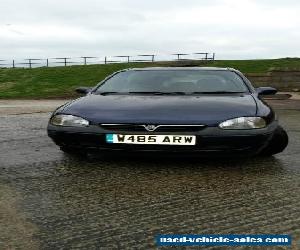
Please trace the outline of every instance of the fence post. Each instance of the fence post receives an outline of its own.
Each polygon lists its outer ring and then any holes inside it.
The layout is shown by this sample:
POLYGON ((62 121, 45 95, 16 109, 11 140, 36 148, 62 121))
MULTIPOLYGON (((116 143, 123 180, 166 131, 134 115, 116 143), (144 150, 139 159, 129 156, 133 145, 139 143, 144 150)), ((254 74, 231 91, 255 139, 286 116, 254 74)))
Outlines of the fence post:
MULTIPOLYGON (((16 68, 18 64, 26 64, 30 69, 36 67, 33 65, 38 64, 42 64, 40 63, 36 63, 35 60, 46 60, 46 67, 49 67, 49 58, 43 59, 30 58, 26 59, 23 59, 27 61, 26 63, 16 63, 16 59, 12 59, 12 68, 16 68)), ((215 59, 216 54, 214 53, 203 52, 199 53, 192 53, 195 54, 200 55, 204 55, 204 57, 197 59, 193 59, 196 60, 210 60, 214 61, 215 59)), ((77 62, 68 61, 68 60, 73 58, 60 57, 62 58, 50 58, 51 59, 59 59, 64 61, 54 62, 55 66, 57 64, 55 63, 60 63, 65 67, 72 63, 79 63, 77 62)), ((137 56, 146 56, 149 58, 145 61, 151 62, 155 62, 155 56, 157 55, 151 54, 139 55, 137 56)), ((189 55, 191 54, 178 53, 174 53, 176 54, 171 54, 176 56, 176 60, 193 60, 191 59, 180 59, 185 55, 189 55)), ((114 56, 116 57, 120 57, 125 58, 127 59, 127 64, 131 62, 130 57, 134 57, 129 55, 126 56, 122 55, 120 56, 114 56)), ((104 64, 107 64, 113 62, 121 62, 119 61, 111 61, 105 55, 104 60, 104 64)), ((87 59, 90 58, 98 58, 96 57, 80 57, 84 59, 83 63, 85 64, 83 65, 88 65, 88 63, 87 59)), ((44 64, 40 67, 44 67, 45 64, 41 63, 44 64)), ((144 61, 142 60, 135 60, 138 61, 144 61)), ((98 62, 101 64, 103 61, 98 62)), ((135 62, 134 58, 132 62, 135 62)), ((93 63, 98 63, 97 61, 93 63)), ((120 61, 122 62, 126 62, 126 61, 120 61)), ((171 59, 169 60, 173 60, 175 59, 171 59)))

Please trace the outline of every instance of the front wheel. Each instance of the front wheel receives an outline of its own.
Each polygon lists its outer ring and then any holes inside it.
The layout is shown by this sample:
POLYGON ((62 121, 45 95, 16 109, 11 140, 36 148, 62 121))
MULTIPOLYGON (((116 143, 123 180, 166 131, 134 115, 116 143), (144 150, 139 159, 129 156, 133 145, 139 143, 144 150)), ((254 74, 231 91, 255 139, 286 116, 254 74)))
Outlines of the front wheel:
POLYGON ((288 136, 285 130, 280 126, 279 125, 277 129, 276 129, 272 138, 268 144, 260 153, 261 156, 270 156, 281 152, 287 147, 288 143, 288 136))

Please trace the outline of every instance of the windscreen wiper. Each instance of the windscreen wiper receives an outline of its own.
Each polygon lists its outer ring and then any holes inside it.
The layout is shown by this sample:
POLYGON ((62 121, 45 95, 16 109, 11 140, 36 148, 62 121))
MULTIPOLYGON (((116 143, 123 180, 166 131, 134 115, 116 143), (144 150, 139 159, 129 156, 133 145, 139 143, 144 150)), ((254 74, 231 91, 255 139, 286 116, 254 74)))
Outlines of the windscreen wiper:
POLYGON ((122 92, 108 91, 106 92, 101 92, 95 93, 99 95, 105 95, 116 94, 127 94, 123 92, 123 93, 122 92))
POLYGON ((246 92, 234 91, 205 91, 201 92, 192 92, 189 94, 234 94, 241 93, 239 94, 244 93, 246 92))
POLYGON ((187 93, 183 92, 168 92, 152 91, 144 91, 146 92, 142 91, 143 92, 138 91, 136 92, 127 92, 130 94, 142 94, 157 95, 184 95, 187 93))

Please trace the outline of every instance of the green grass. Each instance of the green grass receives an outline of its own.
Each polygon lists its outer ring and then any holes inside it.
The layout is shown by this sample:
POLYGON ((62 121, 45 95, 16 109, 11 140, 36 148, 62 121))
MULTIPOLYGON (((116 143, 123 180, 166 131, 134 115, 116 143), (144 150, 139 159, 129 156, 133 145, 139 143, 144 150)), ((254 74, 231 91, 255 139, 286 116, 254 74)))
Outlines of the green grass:
POLYGON ((300 58, 284 58, 282 59, 272 59, 250 60, 222 60, 216 61, 211 63, 210 66, 223 67, 229 67, 237 69, 246 74, 247 73, 263 73, 267 72, 272 69, 300 69, 300 58))
MULTIPOLYGON (((59 98, 72 97, 76 96, 74 89, 80 86, 93 86, 113 72, 121 69, 134 67, 163 66, 173 65, 175 64, 166 62, 164 63, 125 63, 119 64, 97 65, 78 66, 41 68, 29 69, 23 69, 19 68, 13 69, 0 69, 0 98, 28 98, 59 98)), ((245 73, 261 73, 266 72, 271 68, 300 68, 300 59, 286 58, 287 59, 249 60, 222 60, 208 63, 204 66, 229 67, 233 67, 245 73)))

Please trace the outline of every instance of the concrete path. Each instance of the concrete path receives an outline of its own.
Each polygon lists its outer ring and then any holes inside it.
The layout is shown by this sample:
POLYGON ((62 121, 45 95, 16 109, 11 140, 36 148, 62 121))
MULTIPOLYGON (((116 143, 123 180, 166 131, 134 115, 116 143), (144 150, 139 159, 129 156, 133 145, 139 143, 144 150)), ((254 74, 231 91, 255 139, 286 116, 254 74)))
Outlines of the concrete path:
POLYGON ((289 99, 296 100, 300 100, 300 92, 278 92, 281 94, 290 94, 291 96, 291 98, 289 99))
POLYGON ((69 100, 0 100, 0 115, 10 115, 25 114, 40 113, 51 112, 68 101, 69 100))
MULTIPOLYGON (((48 138, 46 128, 50 113, 41 113, 18 115, 0 115, 0 249, 156 249, 155 238, 158 234, 169 233, 196 233, 209 234, 240 233, 267 233, 288 234, 292 235, 292 247, 275 249, 299 250, 300 234, 300 132, 299 128, 300 118, 300 110, 277 110, 280 120, 290 137, 290 143, 284 152, 273 157, 241 159, 230 158, 226 159, 200 159, 188 157, 178 154, 168 158, 151 153, 147 155, 134 154, 126 157, 116 153, 109 157, 94 156, 85 160, 63 154, 55 144, 48 138)), ((235 249, 250 249, 250 247, 239 247, 235 249)), ((262 250, 276 248, 258 248, 262 250)))

